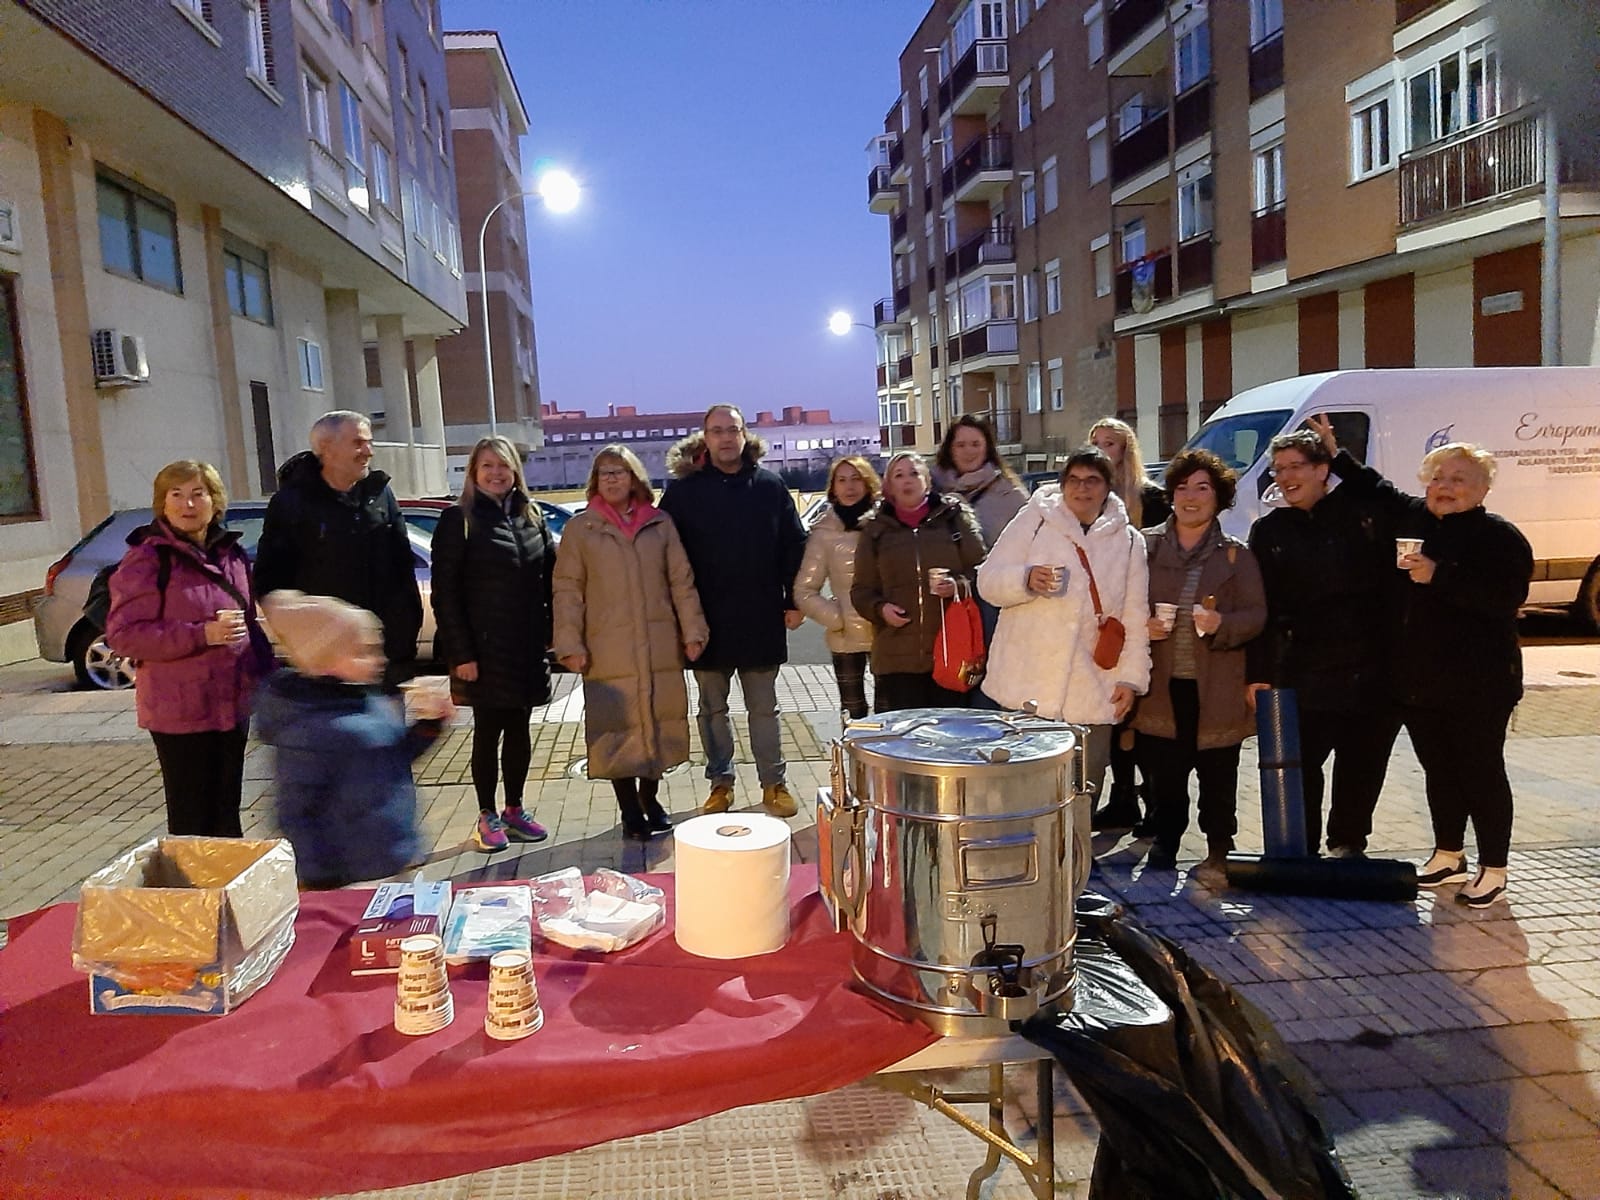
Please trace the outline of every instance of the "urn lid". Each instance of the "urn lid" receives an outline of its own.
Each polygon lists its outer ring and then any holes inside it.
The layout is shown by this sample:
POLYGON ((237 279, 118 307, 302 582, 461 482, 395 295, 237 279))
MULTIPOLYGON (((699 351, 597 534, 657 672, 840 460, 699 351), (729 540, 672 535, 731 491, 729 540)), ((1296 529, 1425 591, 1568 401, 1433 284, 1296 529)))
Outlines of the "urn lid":
POLYGON ((852 759, 889 760, 895 764, 928 766, 1003 767, 1010 765, 1039 765, 1071 755, 1081 735, 1080 727, 1019 712, 946 708, 907 709, 847 724, 841 739, 852 759))

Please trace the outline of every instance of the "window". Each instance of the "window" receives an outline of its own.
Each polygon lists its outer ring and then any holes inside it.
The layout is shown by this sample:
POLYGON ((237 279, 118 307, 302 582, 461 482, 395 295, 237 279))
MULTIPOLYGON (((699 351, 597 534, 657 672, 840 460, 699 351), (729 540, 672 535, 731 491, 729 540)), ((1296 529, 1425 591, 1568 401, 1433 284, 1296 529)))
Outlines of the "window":
POLYGON ((265 324, 272 324, 272 314, 267 256, 265 251, 225 234, 223 246, 223 259, 226 288, 230 310, 236 315, 265 324))
POLYGON ((941 143, 941 153, 940 158, 942 167, 949 167, 953 161, 955 153, 954 145, 952 117, 945 116, 940 123, 939 136, 941 143))
POLYGON ((261 82, 276 86, 276 75, 269 15, 265 6, 266 0, 243 0, 246 19, 246 49, 247 71, 261 82))
POLYGON ((928 104, 929 96, 929 75, 927 66, 923 66, 919 70, 918 78, 920 105, 924 107, 928 104))
POLYGON ((416 239, 425 246, 428 242, 429 228, 429 202, 425 195, 421 181, 413 177, 412 182, 412 203, 413 229, 416 239))
POLYGON ((969 329, 992 321, 1008 321, 1016 319, 1014 278, 989 277, 974 280, 961 291, 962 326, 969 329))
POLYGON ((1050 314, 1058 313, 1061 309, 1061 277, 1059 260, 1053 260, 1045 265, 1045 313, 1050 314))
POLYGON ((354 15, 348 0, 329 0, 329 11, 335 25, 347 41, 353 44, 356 42, 354 15))
POLYGON ((321 344, 301 337, 298 341, 301 385, 304 390, 320 391, 324 390, 321 344))
POLYGON ((1351 123, 1352 180, 1360 180, 1388 169, 1393 163, 1393 151, 1391 134, 1391 108, 1389 96, 1385 96, 1352 111, 1351 123))
POLYGON ((1121 251, 1121 260, 1123 264, 1133 263, 1144 257, 1146 252, 1146 232, 1143 218, 1136 218, 1123 225, 1120 231, 1121 251))
POLYGON ((173 5, 195 19, 209 26, 214 26, 211 0, 172 0, 173 5))
POLYGON ((370 208, 365 166, 365 150, 360 101, 355 91, 345 80, 341 79, 339 85, 345 160, 346 192, 351 202, 364 211, 370 208))
POLYGON ((1031 271, 1020 276, 1022 297, 1023 315, 1023 321, 1030 322, 1038 319, 1037 281, 1035 276, 1031 271))
POLYGON ((1039 364, 1034 363, 1027 366, 1026 377, 1026 408, 1029 413, 1039 413, 1042 409, 1042 390, 1041 369, 1039 364))
POLYGON ((1254 161, 1255 173, 1255 208, 1258 213, 1285 202, 1285 189, 1283 159, 1283 144, 1280 142, 1256 152, 1254 161))
POLYGON ((1091 262, 1095 297, 1102 297, 1110 294, 1113 286, 1109 235, 1104 235, 1091 244, 1091 262))
POLYGON ((12 517, 39 514, 39 506, 19 328, 15 276, 0 272, 0 516, 12 517))
POLYGON ((1093 65, 1105 57, 1105 25, 1102 4, 1096 3, 1084 14, 1083 21, 1085 26, 1088 56, 1088 62, 1093 65))
POLYGON ((1116 112, 1117 126, 1117 139, 1121 141, 1142 126, 1145 116, 1142 93, 1133 95, 1123 102, 1116 112))
POLYGON ((1038 66, 1039 92, 1039 106, 1041 110, 1049 109, 1054 102, 1054 84, 1053 51, 1045 54, 1040 60, 1038 66))
POLYGON ((1050 389, 1050 406, 1052 411, 1064 411, 1064 370, 1060 360, 1053 360, 1049 365, 1050 389))
POLYGON ((1041 169, 1043 208, 1045 212, 1055 211, 1059 204, 1059 188, 1057 166, 1057 160, 1053 157, 1044 162, 1041 169))
POLYGON ((1179 241, 1183 242, 1210 233, 1213 228, 1213 180, 1208 159, 1180 172, 1178 186, 1179 241))
POLYGON ((393 176, 393 159, 391 151, 381 142, 374 139, 372 143, 372 190, 374 199, 392 211, 394 207, 393 176))
POLYGON ((404 41, 397 41, 396 45, 397 57, 397 63, 400 75, 399 86, 402 99, 407 105, 411 105, 411 81, 409 53, 404 41))
POLYGON ((328 81, 307 64, 302 71, 305 127, 308 135, 324 147, 329 149, 331 140, 329 121, 328 94, 328 81))
POLYGON ((885 426, 906 424, 910 422, 908 401, 906 393, 890 393, 879 400, 879 424, 885 426))
POLYGON ((1017 84, 1018 124, 1019 130, 1029 128, 1032 123, 1032 84, 1031 77, 1025 77, 1017 84))
POLYGON ((1026 26, 1031 15, 1032 0, 1015 0, 1014 11, 1014 28, 1019 30, 1026 26))
POLYGON ((436 127, 438 152, 441 158, 448 159, 448 125, 443 107, 438 109, 436 127))
POLYGON ((436 202, 431 202, 433 237, 433 247, 436 258, 441 262, 447 261, 447 254, 446 247, 447 241, 445 228, 446 220, 443 208, 436 202))
POLYGON ((1194 17, 1188 18, 1194 22, 1186 27, 1180 22, 1175 43, 1175 60, 1176 92, 1181 93, 1209 78, 1211 70, 1211 60, 1209 40, 1209 26, 1203 12, 1194 17))
POLYGON ((1087 138, 1088 158, 1088 169, 1087 174, 1089 186, 1093 186, 1106 180, 1108 173, 1108 142, 1105 120, 1097 122, 1098 130, 1091 130, 1087 138))
POLYGON ((131 182, 104 172, 97 174, 97 204, 102 263, 106 270, 175 292, 183 292, 175 210, 170 201, 131 182))
POLYGON ((420 127, 425 131, 427 131, 430 112, 430 102, 428 85, 425 79, 419 78, 418 83, 419 106, 418 117, 420 127))
POLYGON ((1258 45, 1283 29, 1283 0, 1250 0, 1251 30, 1251 46, 1258 45))
POLYGON ((1406 80, 1408 148, 1415 149, 1467 126, 1492 118, 1503 110, 1497 49, 1492 41, 1480 41, 1450 53, 1406 80))
POLYGON ((1035 180, 1031 173, 1022 177, 1020 189, 1022 223, 1024 227, 1031 227, 1037 221, 1037 202, 1035 180))
POLYGON ((948 254, 956 250, 958 246, 958 237, 956 215, 953 207, 942 215, 941 222, 943 234, 943 251, 948 254))

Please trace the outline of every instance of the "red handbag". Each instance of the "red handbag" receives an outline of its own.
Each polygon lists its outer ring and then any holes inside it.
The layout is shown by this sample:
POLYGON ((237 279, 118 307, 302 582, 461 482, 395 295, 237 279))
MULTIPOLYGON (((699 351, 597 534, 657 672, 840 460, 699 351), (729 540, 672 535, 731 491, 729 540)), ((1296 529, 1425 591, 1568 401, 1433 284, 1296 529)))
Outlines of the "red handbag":
POLYGON ((985 676, 986 652, 980 610, 971 593, 970 583, 957 579, 957 595, 946 602, 942 610, 940 628, 935 638, 933 678, 937 685, 949 691, 968 692, 985 676))
POLYGON ((1126 638, 1126 628, 1119 619, 1104 613, 1089 559, 1081 546, 1075 546, 1076 550, 1086 574, 1099 630, 1093 653, 1093 660, 1096 666, 1107 671, 1115 668, 1120 659, 1126 638))

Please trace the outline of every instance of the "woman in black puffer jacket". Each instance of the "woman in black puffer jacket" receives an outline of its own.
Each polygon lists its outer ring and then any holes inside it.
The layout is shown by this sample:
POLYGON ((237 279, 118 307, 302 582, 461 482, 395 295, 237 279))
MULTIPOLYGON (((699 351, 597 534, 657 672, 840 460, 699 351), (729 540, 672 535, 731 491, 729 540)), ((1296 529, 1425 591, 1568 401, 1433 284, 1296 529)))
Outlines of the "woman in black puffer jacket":
POLYGON ((479 440, 469 461, 460 504, 442 514, 432 542, 432 602, 437 622, 436 649, 449 667, 458 701, 472 706, 475 716, 470 770, 481 811, 472 837, 480 850, 504 850, 510 838, 526 842, 544 841, 548 832, 525 812, 522 795, 531 760, 530 710, 550 699, 550 675, 546 654, 550 641, 554 545, 537 505, 529 499, 515 447, 502 436, 479 440), (495 789, 503 773, 505 801, 504 815, 496 815, 495 789))

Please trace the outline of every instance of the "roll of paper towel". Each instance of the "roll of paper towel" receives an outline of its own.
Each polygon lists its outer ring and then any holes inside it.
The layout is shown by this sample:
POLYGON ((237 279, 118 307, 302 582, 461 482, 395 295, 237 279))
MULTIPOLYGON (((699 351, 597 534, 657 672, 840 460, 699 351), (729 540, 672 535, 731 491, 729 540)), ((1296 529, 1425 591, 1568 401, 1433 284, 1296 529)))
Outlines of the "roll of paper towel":
POLYGON ((717 813, 698 816, 677 825, 674 830, 676 846, 676 940, 683 949, 700 957, 730 959, 778 951, 786 942, 789 930, 790 828, 784 821, 762 814, 717 813))

